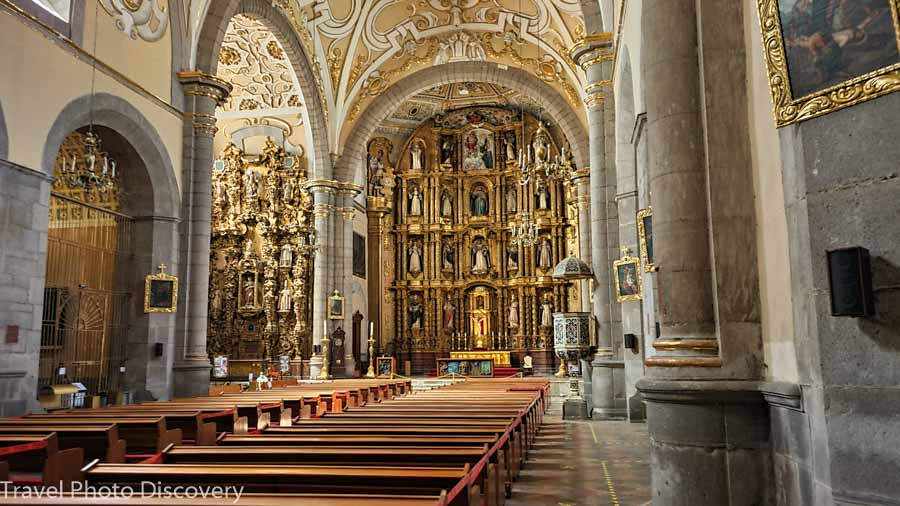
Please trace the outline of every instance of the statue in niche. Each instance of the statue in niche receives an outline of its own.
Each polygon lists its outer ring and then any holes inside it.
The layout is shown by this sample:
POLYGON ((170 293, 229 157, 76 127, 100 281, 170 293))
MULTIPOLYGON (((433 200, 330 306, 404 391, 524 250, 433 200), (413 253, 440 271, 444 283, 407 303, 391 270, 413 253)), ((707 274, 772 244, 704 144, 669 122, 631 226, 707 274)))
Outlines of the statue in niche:
POLYGON ((487 190, 481 185, 476 185, 470 193, 470 208, 472 216, 487 216, 489 206, 487 190))
POLYGON ((278 307, 277 309, 279 313, 288 313, 291 311, 292 305, 291 291, 289 286, 285 285, 281 291, 279 296, 278 307))
POLYGON ((408 309, 410 329, 418 329, 422 328, 422 321, 424 314, 424 310, 419 295, 414 295, 411 299, 410 304, 408 309))
POLYGON ((553 305, 551 299, 551 297, 548 293, 544 298, 541 306, 541 310, 540 327, 552 327, 552 317, 553 305))
POLYGON ((516 136, 514 131, 507 131, 505 134, 505 152, 507 161, 515 161, 517 156, 516 142, 516 136))
POLYGON ((422 272, 422 252, 418 242, 413 241, 410 246, 409 251, 408 272, 411 274, 417 274, 422 272))
POLYGON ((242 307, 252 308, 256 308, 256 282, 252 274, 244 277, 242 287, 242 307))
POLYGON ((221 290, 217 288, 214 293, 211 303, 211 306, 213 314, 217 314, 221 311, 222 307, 222 294, 221 290))
POLYGON ((422 148, 421 143, 417 141, 413 141, 411 148, 410 146, 411 164, 411 170, 416 171, 422 171, 424 164, 424 151, 422 148))
POLYGON ((477 273, 489 271, 490 265, 490 254, 484 239, 477 239, 472 246, 472 264, 473 266, 472 271, 477 273))
POLYGON ((227 195, 227 186, 221 178, 217 178, 215 183, 214 190, 214 199, 216 203, 224 203, 227 195))
POLYGON ((246 260, 254 256, 253 243, 252 238, 247 238, 244 243, 243 256, 246 260))
POLYGON ((450 241, 445 239, 443 242, 442 247, 441 257, 442 261, 442 270, 453 270, 454 264, 454 253, 452 245, 451 246, 450 241))
POLYGON ((454 327, 455 311, 455 307, 452 302, 451 297, 448 293, 443 306, 443 326, 445 329, 452 330, 454 327))
POLYGON ((464 153, 463 168, 466 170, 477 170, 492 169, 494 166, 494 148, 490 131, 479 130, 468 132, 465 138, 463 145, 464 153))
POLYGON ((245 194, 246 199, 257 199, 259 195, 258 190, 259 173, 247 167, 244 174, 243 179, 245 194))
POLYGON ((539 266, 543 269, 548 269, 552 268, 552 254, 551 241, 546 237, 542 239, 540 248, 539 257, 539 266))
POLYGON ((513 246, 509 246, 507 250, 507 259, 508 257, 507 267, 509 271, 518 271, 518 252, 517 248, 513 246))
POLYGON ((452 218, 453 212, 452 198, 449 191, 445 190, 442 194, 441 201, 441 216, 447 218, 452 218))
POLYGON ((282 200, 286 203, 290 203, 293 201, 294 197, 295 186, 292 178, 289 177, 284 180, 282 191, 282 200))
POLYGON ((409 212, 410 216, 422 216, 423 197, 418 187, 419 186, 414 186, 410 194, 410 205, 409 212))
POLYGON ((441 163, 447 165, 452 165, 452 160, 454 148, 454 141, 453 136, 446 135, 442 136, 441 147, 441 163))
POLYGON ((550 209, 550 194, 549 190, 546 186, 542 185, 537 189, 537 199, 538 209, 545 210, 550 209))
POLYGON ((280 259, 279 263, 280 267, 285 267, 290 268, 293 263, 293 252, 289 243, 285 243, 281 250, 280 259))
POLYGON ((508 315, 508 319, 509 327, 514 329, 519 327, 518 302, 517 298, 513 298, 509 308, 508 315))
POLYGON ((517 192, 514 186, 510 186, 506 192, 506 202, 507 212, 511 213, 515 213, 517 210, 517 192))

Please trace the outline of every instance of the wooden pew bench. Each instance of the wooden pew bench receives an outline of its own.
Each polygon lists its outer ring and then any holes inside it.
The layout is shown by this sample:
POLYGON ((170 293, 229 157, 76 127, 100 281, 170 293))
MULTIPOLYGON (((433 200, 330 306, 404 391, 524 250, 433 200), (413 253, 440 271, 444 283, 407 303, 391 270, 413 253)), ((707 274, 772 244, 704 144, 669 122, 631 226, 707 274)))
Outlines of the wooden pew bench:
MULTIPOLYGON (((241 495, 238 506, 447 506, 446 496, 406 496, 327 494, 254 494, 246 493, 241 495)), ((192 499, 174 499, 157 496, 141 497, 137 495, 130 498, 57 497, 29 498, 27 503, 42 506, 234 506, 235 496, 231 496, 223 499, 197 497, 192 499)), ((22 505, 22 499, 0 496, 0 505, 22 505)))
POLYGON ((111 463, 120 463, 125 461, 126 442, 120 438, 117 424, 110 424, 105 426, 95 425, 54 425, 48 420, 45 425, 0 425, 0 435, 48 435, 56 432, 59 449, 66 450, 82 447, 85 461, 100 460, 111 463))
POLYGON ((118 427, 119 437, 125 440, 128 452, 132 455, 146 457, 160 452, 170 444, 181 444, 182 434, 180 429, 167 430, 165 417, 102 417, 80 416, 50 415, 43 417, 39 416, 11 419, 0 419, 0 429, 8 427, 37 426, 44 426, 50 424, 54 426, 106 426, 114 422, 118 427))
POLYGON ((0 435, 0 460, 8 472, 7 478, 15 485, 42 485, 57 486, 62 482, 65 487, 76 481, 81 479, 81 468, 84 462, 83 449, 75 448, 59 451, 56 433, 45 435, 0 435))

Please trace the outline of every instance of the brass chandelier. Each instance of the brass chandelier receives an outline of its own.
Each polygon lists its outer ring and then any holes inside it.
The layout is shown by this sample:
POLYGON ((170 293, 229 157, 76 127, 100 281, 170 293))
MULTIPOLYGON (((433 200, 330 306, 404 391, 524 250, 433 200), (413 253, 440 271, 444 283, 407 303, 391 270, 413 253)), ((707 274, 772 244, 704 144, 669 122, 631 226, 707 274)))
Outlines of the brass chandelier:
POLYGON ((561 152, 554 157, 551 154, 551 146, 550 137, 542 122, 539 122, 538 128, 534 135, 532 143, 528 144, 524 150, 520 149, 518 162, 519 170, 519 183, 523 186, 532 181, 541 184, 557 181, 567 183, 575 169, 572 165, 570 158, 565 146, 561 147, 561 152))
POLYGON ((530 213, 522 213, 522 219, 517 226, 514 222, 510 224, 510 230, 511 238, 510 242, 513 246, 517 246, 521 245, 525 247, 529 247, 533 246, 539 242, 539 229, 537 223, 532 220, 530 213))

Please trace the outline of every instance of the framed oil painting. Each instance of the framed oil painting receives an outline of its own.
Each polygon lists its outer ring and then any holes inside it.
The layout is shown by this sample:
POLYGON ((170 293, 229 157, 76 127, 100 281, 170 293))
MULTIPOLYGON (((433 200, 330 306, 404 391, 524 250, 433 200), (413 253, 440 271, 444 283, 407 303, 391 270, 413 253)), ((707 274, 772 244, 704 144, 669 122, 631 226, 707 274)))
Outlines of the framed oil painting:
POLYGON ((819 116, 875 98, 900 89, 900 22, 898 18, 900 0, 758 0, 760 20, 776 123, 778 127, 819 116))
POLYGON ((159 265, 159 273, 147 275, 145 279, 144 308, 144 313, 172 313, 177 311, 178 277, 165 273, 166 265, 159 265))
POLYGON ((353 274, 360 277, 365 278, 366 276, 366 238, 355 232, 353 234, 353 243, 352 264, 353 274))
POLYGON ((328 298, 328 319, 344 319, 344 306, 345 298, 339 294, 338 290, 335 290, 332 296, 328 298))
POLYGON ((377 377, 382 378, 393 378, 396 372, 396 360, 392 357, 376 357, 376 363, 377 377))
POLYGON ((641 276, 639 263, 638 259, 626 255, 613 263, 614 269, 616 298, 618 302, 634 301, 641 300, 642 296, 641 276))
POLYGON ((640 252, 643 265, 646 272, 654 272, 656 268, 654 261, 653 236, 652 233, 652 208, 642 209, 637 213, 637 223, 640 246, 640 252))

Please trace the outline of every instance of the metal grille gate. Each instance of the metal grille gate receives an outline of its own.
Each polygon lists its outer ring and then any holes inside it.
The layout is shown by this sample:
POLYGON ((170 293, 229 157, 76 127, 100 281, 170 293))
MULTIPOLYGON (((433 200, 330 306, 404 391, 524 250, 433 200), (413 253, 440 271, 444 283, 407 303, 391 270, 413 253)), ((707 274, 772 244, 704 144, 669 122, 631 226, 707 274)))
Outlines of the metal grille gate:
POLYGON ((119 390, 122 378, 119 367, 124 363, 128 328, 132 310, 132 294, 123 288, 127 286, 125 279, 133 256, 133 220, 125 215, 97 207, 54 193, 51 197, 48 239, 47 270, 42 326, 39 386, 60 382, 59 367, 65 367, 65 380, 83 383, 91 396, 119 390))

